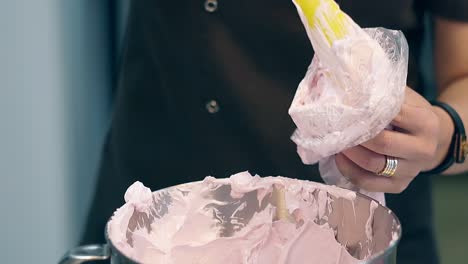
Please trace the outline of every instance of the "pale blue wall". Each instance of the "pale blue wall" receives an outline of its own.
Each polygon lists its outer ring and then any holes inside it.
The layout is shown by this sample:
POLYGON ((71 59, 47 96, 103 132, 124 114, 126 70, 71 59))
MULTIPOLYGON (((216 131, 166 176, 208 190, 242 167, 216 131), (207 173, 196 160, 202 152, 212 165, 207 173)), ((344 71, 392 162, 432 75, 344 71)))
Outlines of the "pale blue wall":
POLYGON ((110 78, 106 1, 17 0, 2 2, 0 10, 0 204, 0 263, 55 263, 66 249, 76 244, 88 204, 103 137, 108 123, 110 78))

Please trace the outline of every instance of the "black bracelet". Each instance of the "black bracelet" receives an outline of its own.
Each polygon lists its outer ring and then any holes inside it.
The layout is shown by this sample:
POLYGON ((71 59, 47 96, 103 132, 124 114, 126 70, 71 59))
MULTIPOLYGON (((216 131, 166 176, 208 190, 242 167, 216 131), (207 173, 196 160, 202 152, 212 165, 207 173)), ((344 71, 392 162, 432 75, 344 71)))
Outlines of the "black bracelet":
POLYGON ((463 163, 467 155, 468 147, 464 125, 462 120, 456 111, 450 106, 448 104, 437 101, 432 101, 431 104, 441 108, 448 113, 452 120, 454 124, 454 133, 452 137, 449 149, 447 155, 443 161, 435 168, 429 171, 423 172, 420 174, 431 175, 436 174, 440 174, 449 168, 455 163, 463 163))

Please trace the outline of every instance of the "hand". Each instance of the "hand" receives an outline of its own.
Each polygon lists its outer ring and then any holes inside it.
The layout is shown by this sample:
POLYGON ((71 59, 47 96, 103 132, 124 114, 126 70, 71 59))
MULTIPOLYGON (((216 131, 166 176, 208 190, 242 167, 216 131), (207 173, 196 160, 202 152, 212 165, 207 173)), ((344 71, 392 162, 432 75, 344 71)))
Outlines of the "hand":
POLYGON ((443 110, 433 106, 421 96, 411 89, 407 88, 406 97, 399 114, 392 122, 393 130, 384 130, 373 139, 358 146, 346 150, 336 155, 336 163, 341 173, 357 186, 368 191, 395 193, 399 193, 405 190, 412 180, 422 171, 430 170, 440 164, 448 151, 453 131, 453 124, 449 116, 443 110), (394 157, 398 159, 398 165, 396 173, 391 177, 380 176, 376 174, 382 171, 386 164, 386 159, 385 155, 394 157))

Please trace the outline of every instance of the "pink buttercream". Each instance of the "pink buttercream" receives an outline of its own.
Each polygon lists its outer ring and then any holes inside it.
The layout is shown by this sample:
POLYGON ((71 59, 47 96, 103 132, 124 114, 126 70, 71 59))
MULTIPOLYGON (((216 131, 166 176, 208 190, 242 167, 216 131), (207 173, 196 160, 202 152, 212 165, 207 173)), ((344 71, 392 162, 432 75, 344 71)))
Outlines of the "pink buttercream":
MULTIPOLYGON (((354 201, 355 193, 332 186, 278 177, 253 177, 247 172, 243 172, 226 179, 216 179, 208 176, 204 181, 189 187, 184 185, 177 187, 170 192, 171 202, 163 216, 152 219, 148 226, 140 222, 138 228, 132 230, 128 228, 131 217, 135 214, 149 215, 154 208, 153 200, 161 196, 161 192, 154 192, 151 199, 148 195, 151 191, 138 182, 130 186, 125 196, 127 203, 115 213, 108 226, 109 237, 112 242, 122 253, 135 260, 142 263, 181 264, 189 263, 218 264, 243 264, 330 263, 337 264, 358 263, 359 260, 350 255, 344 246, 336 241, 335 230, 328 225, 328 214, 332 209, 330 203, 331 196, 354 201), (227 195, 234 199, 239 199, 236 209, 232 211, 229 223, 236 226, 230 235, 221 235, 224 223, 220 211, 209 206, 213 204, 223 206, 225 202, 208 195, 218 188, 228 184, 232 189, 227 195), (274 183, 285 188, 287 209, 294 218, 294 222, 275 221, 275 207, 271 202, 265 205, 264 200, 270 198, 274 183), (255 211, 247 223, 242 222, 242 216, 247 206, 244 196, 250 195, 254 190, 259 207, 264 205, 263 209, 255 211)), ((371 204, 372 213, 378 205, 371 204)), ((371 216, 366 227, 371 228, 371 216)), ((372 236, 371 230, 366 234, 372 236)))

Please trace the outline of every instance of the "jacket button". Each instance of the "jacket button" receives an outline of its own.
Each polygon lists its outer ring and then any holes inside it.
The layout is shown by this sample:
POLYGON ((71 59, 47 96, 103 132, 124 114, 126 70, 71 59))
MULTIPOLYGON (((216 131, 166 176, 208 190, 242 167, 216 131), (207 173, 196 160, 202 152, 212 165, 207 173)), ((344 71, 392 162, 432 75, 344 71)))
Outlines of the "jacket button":
POLYGON ((209 113, 213 114, 217 113, 220 109, 218 102, 214 100, 211 100, 206 103, 206 108, 209 113))
POLYGON ((215 12, 218 8, 218 1, 216 0, 206 0, 204 6, 205 10, 210 13, 211 13, 215 12))

